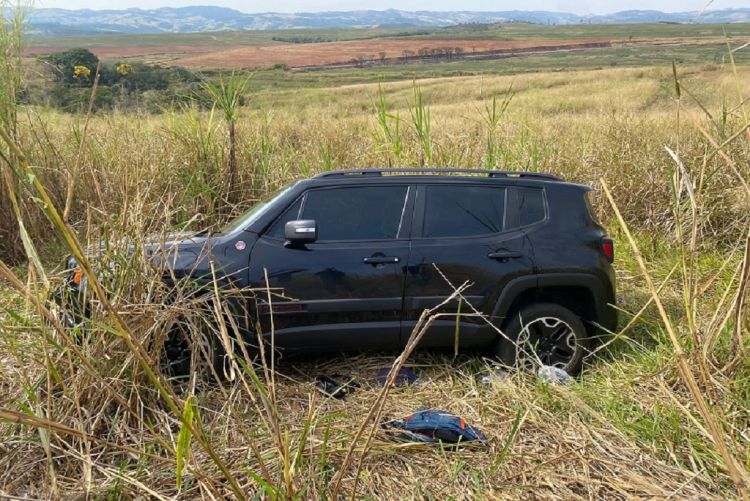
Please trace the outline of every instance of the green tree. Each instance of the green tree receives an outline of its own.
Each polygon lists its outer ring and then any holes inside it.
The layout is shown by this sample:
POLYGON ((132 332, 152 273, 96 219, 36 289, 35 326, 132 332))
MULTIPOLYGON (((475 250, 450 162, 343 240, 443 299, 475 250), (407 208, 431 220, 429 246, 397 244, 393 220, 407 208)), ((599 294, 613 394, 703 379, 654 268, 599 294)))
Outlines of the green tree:
POLYGON ((91 85, 93 82, 93 76, 99 62, 98 57, 88 50, 84 48, 75 48, 65 51, 51 54, 39 58, 56 68, 55 75, 58 80, 68 83, 81 83, 91 85), (89 70, 88 75, 80 69, 85 68, 89 70))

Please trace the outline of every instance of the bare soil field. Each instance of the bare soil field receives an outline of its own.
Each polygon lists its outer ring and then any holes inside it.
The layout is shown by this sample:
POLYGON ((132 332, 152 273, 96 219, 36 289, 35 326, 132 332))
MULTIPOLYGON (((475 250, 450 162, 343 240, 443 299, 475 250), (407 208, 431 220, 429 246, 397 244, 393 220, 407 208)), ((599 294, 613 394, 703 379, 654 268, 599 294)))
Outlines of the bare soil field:
MULTIPOLYGON (((234 68, 238 67, 251 68, 267 67, 277 64, 282 64, 292 67, 326 65, 349 62, 353 60, 378 60, 417 56, 421 53, 436 51, 446 52, 450 49, 452 53, 466 55, 477 53, 511 49, 531 49, 535 47, 548 47, 579 45, 601 42, 600 40, 519 40, 513 41, 491 40, 408 40, 375 39, 364 40, 301 44, 279 44, 237 47, 198 53, 188 53, 184 56, 165 61, 167 65, 194 68, 234 68)), ((164 46, 163 51, 175 54, 175 48, 164 46)), ((156 50, 151 46, 148 50, 156 50)), ((130 52, 133 48, 126 49, 130 52)))
MULTIPOLYGON (((126 46, 88 47, 97 57, 104 59, 140 59, 152 63, 191 68, 263 68, 281 64, 294 68, 332 68, 353 63, 367 61, 388 63, 418 59, 422 57, 436 57, 447 59, 479 58, 483 55, 516 50, 526 52, 586 49, 594 45, 609 44, 608 40, 502 40, 426 39, 371 39, 317 43, 274 43, 220 47, 196 44, 130 45, 126 46)), ((48 45, 38 45, 25 49, 26 57, 37 57, 60 51, 59 47, 48 45)))

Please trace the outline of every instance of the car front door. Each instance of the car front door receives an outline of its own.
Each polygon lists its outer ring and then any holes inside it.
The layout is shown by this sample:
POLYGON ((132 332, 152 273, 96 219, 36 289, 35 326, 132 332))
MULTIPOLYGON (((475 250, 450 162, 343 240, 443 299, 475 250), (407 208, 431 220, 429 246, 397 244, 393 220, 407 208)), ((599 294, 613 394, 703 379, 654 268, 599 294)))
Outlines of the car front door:
POLYGON ((409 234, 412 215, 409 186, 391 183, 382 185, 353 185, 312 188, 295 201, 259 239, 252 250, 249 273, 251 286, 261 291, 268 285, 272 294, 271 306, 266 301, 266 293, 257 294, 261 302, 258 311, 265 335, 270 335, 272 311, 275 342, 278 346, 295 349, 325 349, 340 350, 384 348, 398 346, 402 314, 405 270, 409 255, 409 234), (316 242, 292 247, 283 239, 285 222, 299 219, 316 220, 319 235, 316 242))
POLYGON ((470 286, 462 293, 469 305, 454 300, 440 311, 450 313, 460 311, 461 315, 457 330, 456 318, 450 316, 437 318, 419 346, 453 346, 457 336, 460 345, 467 346, 487 344, 495 338, 496 333, 483 318, 473 315, 475 310, 489 318, 504 286, 514 278, 534 274, 533 253, 529 240, 518 226, 516 204, 508 201, 515 196, 515 190, 499 184, 476 184, 451 182, 442 184, 424 184, 417 188, 412 244, 406 280, 405 299, 405 317, 403 326, 402 343, 406 340, 422 312, 441 303, 458 287, 466 282, 470 286))

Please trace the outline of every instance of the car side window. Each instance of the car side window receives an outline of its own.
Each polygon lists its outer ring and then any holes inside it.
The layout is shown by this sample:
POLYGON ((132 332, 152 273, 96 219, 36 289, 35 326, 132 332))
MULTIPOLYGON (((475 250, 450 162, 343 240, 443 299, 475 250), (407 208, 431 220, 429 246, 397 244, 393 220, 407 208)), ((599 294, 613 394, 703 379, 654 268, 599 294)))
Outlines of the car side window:
POLYGON ((402 221, 407 192, 407 186, 371 186, 367 187, 348 187, 312 190, 307 193, 302 209, 301 219, 311 219, 316 221, 318 226, 318 241, 361 240, 377 240, 397 238, 402 221))
POLYGON ((540 189, 529 189, 523 188, 517 190, 517 196, 519 209, 520 223, 521 226, 526 226, 543 220, 546 216, 544 200, 544 192, 540 189))
POLYGON ((506 190, 500 187, 464 186, 447 186, 427 185, 425 189, 425 203, 423 227, 423 238, 474 236, 488 235, 503 231, 504 221, 506 190))
POLYGON ((299 219, 299 214, 302 202, 302 196, 297 201, 288 208, 270 227, 266 232, 266 235, 274 238, 281 239, 285 239, 285 226, 287 222, 299 219))

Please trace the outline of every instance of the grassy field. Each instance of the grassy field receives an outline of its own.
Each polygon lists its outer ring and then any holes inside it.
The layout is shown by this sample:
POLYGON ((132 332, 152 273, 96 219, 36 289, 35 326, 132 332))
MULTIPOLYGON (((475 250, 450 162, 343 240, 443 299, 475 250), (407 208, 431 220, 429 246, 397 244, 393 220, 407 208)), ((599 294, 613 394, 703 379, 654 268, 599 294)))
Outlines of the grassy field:
POLYGON ((76 47, 107 48, 127 48, 138 46, 190 45, 194 46, 227 47, 242 45, 257 45, 273 43, 275 39, 287 39, 297 37, 321 38, 338 41, 359 40, 374 38, 447 39, 495 39, 506 40, 529 39, 580 39, 584 38, 626 40, 673 38, 714 37, 747 37, 750 33, 750 24, 708 25, 632 24, 616 25, 573 25, 551 26, 521 23, 474 27, 467 26, 433 29, 380 28, 374 29, 325 29, 279 30, 203 33, 80 36, 50 37, 30 37, 27 44, 29 48, 42 47, 58 47, 62 49, 76 47))
MULTIPOLYGON (((251 81, 236 120, 238 172, 230 191, 226 186, 228 139, 222 114, 188 107, 154 115, 127 109, 87 117, 21 107, 10 144, 19 146, 2 166, 24 200, 21 215, 29 235, 30 263, 0 272, 0 494, 36 498, 298 498, 558 499, 743 498, 750 465, 750 316, 741 304, 748 293, 750 67, 745 50, 736 53, 736 67, 715 47, 682 48, 674 77, 671 57, 663 52, 619 52, 605 60, 592 55, 552 55, 484 62, 405 66, 322 73, 259 72, 251 81), (415 354, 406 362, 419 372, 423 384, 383 392, 372 381, 378 368, 392 364, 396 354, 280 361, 276 371, 235 366, 239 378, 216 386, 192 381, 176 385, 149 371, 158 352, 151 340, 176 315, 187 312, 211 321, 214 296, 164 304, 165 292, 137 251, 146 235, 214 227, 287 181, 337 167, 424 165, 499 168, 551 172, 595 187, 595 210, 616 240, 621 326, 613 341, 592 355, 582 376, 570 386, 547 385, 524 372, 484 385, 478 379, 492 370, 480 355, 415 354), (76 235, 84 243, 104 241, 114 271, 106 278, 108 304, 72 338, 44 321, 46 291, 60 282, 59 264, 71 247, 55 235, 76 235), (425 404, 457 413, 487 433, 490 444, 456 451, 421 445, 395 445, 377 433, 367 442, 372 422, 366 417, 381 401, 384 416, 401 417, 425 404), (317 374, 347 373, 362 379, 364 386, 344 402, 323 398, 312 385, 317 374), (429 142, 418 135, 414 121, 418 93, 429 110, 429 142), (636 254, 604 193, 603 178, 641 253, 636 254), (508 112, 492 121, 492 98, 511 98, 508 112), (71 192, 68 226, 58 223, 52 206, 62 208, 71 192), (658 311, 645 276, 654 280, 666 319, 658 311)), ((2 221, 17 221, 10 207, 2 221)))
POLYGON ((485 29, 478 29, 467 26, 445 28, 415 37, 445 37, 448 33, 450 37, 465 38, 528 39, 562 39, 601 38, 624 41, 631 40, 642 40, 666 38, 741 37, 747 37, 750 26, 742 23, 724 25, 678 24, 615 24, 589 25, 585 24, 575 25, 543 25, 523 23, 514 23, 490 26, 485 29))
MULTIPOLYGON (((363 68, 350 68, 327 71, 303 72, 292 72, 276 69, 257 70, 249 84, 253 91, 274 93, 279 90, 317 87, 322 88, 346 85, 453 77, 488 77, 546 72, 561 72, 568 73, 583 70, 605 70, 630 67, 641 68, 647 67, 668 68, 673 62, 690 67, 701 65, 718 69, 727 65, 726 45, 716 44, 696 47, 632 47, 521 56, 488 61, 464 61, 404 64, 363 68)), ((744 65, 750 62, 750 53, 741 51, 734 56, 738 63, 744 65)), ((264 99, 258 99, 256 104, 264 103, 264 99)), ((217 72, 205 71, 206 76, 217 72)))
POLYGON ((52 37, 30 37, 27 46, 32 49, 36 47, 53 47, 68 48, 75 47, 110 48, 127 48, 136 46, 149 47, 147 46, 182 45, 217 47, 227 47, 241 45, 257 45, 274 43, 274 38, 291 38, 299 36, 343 41, 383 37, 412 36, 427 32, 423 30, 388 29, 361 29, 306 29, 302 31, 294 29, 284 30, 266 30, 230 32, 148 34, 130 35, 125 34, 52 37))

